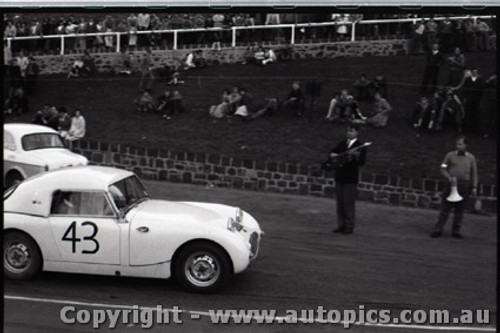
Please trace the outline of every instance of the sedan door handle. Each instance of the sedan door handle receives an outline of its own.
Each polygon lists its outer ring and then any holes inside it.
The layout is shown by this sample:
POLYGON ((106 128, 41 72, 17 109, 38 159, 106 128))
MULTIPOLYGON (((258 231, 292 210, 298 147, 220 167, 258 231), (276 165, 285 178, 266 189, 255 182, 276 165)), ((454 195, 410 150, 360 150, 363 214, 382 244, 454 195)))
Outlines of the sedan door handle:
POLYGON ((149 228, 144 226, 140 226, 142 227, 138 227, 136 230, 143 233, 149 232, 149 228))

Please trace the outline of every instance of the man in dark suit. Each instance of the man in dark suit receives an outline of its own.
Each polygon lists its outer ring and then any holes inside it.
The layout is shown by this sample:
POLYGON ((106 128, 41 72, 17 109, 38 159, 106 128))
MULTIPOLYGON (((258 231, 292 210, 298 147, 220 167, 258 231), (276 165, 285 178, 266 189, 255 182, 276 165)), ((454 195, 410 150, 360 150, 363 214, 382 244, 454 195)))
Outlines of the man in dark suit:
POLYGON ((330 159, 338 158, 342 161, 335 170, 335 182, 337 206, 337 210, 338 228, 333 231, 337 233, 348 234, 353 234, 355 219, 355 203, 357 195, 357 186, 359 179, 359 167, 365 164, 366 152, 364 148, 353 151, 351 150, 364 144, 358 139, 359 125, 351 123, 347 129, 347 138, 339 143, 330 153, 330 159))
POLYGON ((479 75, 477 69, 473 69, 470 76, 466 78, 463 84, 463 90, 465 110, 464 130, 470 133, 476 132, 479 130, 479 126, 481 113, 481 101, 484 88, 484 82, 483 78, 479 75))
POLYGON ((432 92, 436 89, 440 68, 444 63, 445 59, 439 50, 438 44, 433 44, 431 52, 427 55, 426 62, 423 79, 421 84, 420 91, 422 95, 426 93, 427 87, 430 84, 432 92))

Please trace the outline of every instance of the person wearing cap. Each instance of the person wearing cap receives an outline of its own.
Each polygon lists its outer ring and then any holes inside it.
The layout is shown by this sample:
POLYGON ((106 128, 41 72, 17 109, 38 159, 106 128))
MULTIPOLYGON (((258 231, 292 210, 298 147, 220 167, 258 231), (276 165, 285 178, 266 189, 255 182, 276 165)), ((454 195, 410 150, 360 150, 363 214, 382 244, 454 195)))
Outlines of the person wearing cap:
POLYGON ((442 237, 443 229, 453 208, 454 214, 452 229, 452 237, 459 239, 464 238, 460 231, 464 212, 470 195, 476 196, 478 183, 477 164, 475 157, 467 151, 467 140, 465 136, 461 135, 456 138, 455 143, 456 150, 447 153, 441 165, 441 172, 447 183, 442 195, 442 206, 436 223, 430 237, 435 238, 442 237), (462 198, 461 200, 454 202, 447 200, 451 192, 453 186, 457 187, 458 193, 462 198))
POLYGON ((366 152, 364 148, 352 150, 364 144, 357 138, 360 130, 360 124, 350 123, 347 127, 346 138, 339 143, 336 147, 332 149, 329 155, 329 159, 342 159, 342 163, 338 163, 335 172, 335 182, 337 217, 338 227, 332 232, 346 234, 352 234, 355 226, 355 203, 357 195, 357 185, 359 181, 359 168, 365 164, 366 158, 366 152))

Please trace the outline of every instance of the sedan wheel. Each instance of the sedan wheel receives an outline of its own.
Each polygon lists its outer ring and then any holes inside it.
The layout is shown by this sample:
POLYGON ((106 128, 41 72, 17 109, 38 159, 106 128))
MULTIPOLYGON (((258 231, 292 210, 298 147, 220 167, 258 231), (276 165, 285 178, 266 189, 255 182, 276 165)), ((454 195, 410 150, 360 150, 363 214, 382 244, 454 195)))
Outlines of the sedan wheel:
POLYGON ((25 280, 32 278, 41 270, 42 262, 40 251, 34 241, 29 237, 20 233, 9 233, 4 236, 3 255, 4 253, 4 275, 7 277, 12 279, 25 280))
POLYGON ((175 264, 175 275, 177 279, 186 290, 197 292, 212 292, 222 287, 231 275, 231 264, 225 253, 220 249, 212 244, 206 243, 199 243, 187 247, 181 250, 176 259, 175 264))

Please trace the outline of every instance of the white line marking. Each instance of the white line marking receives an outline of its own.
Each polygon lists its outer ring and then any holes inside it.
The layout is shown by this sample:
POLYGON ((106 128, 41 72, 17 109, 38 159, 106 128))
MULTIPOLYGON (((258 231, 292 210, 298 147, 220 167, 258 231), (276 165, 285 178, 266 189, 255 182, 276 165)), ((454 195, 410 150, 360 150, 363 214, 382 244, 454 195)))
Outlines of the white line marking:
MULTIPOLYGON (((376 327, 413 329, 426 330, 437 330, 460 331, 485 332, 496 332, 496 328, 492 327, 453 326, 416 325, 402 324, 375 324, 356 322, 349 325, 376 327)), ((127 309, 138 309, 136 304, 135 306, 118 304, 94 303, 69 300, 53 299, 49 299, 29 297, 10 295, 4 295, 4 299, 8 300, 45 303, 54 304, 82 306, 104 308, 127 309)), ((212 317, 209 311, 176 310, 178 312, 186 313, 194 317, 212 317)), ((314 323, 343 325, 345 322, 339 322, 315 319, 314 323)), ((281 323, 286 322, 286 317, 275 316, 274 321, 281 323)), ((148 309, 158 310, 158 307, 139 306, 139 309, 148 309)), ((309 319, 299 318, 298 317, 297 322, 309 322, 309 319)), ((174 310, 166 308, 162 311, 173 312, 174 310)))

